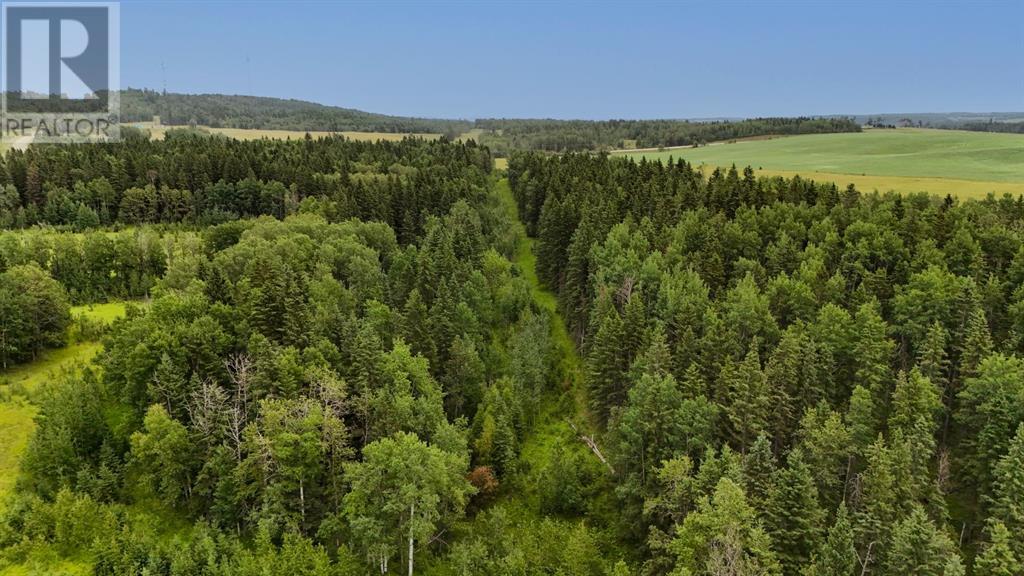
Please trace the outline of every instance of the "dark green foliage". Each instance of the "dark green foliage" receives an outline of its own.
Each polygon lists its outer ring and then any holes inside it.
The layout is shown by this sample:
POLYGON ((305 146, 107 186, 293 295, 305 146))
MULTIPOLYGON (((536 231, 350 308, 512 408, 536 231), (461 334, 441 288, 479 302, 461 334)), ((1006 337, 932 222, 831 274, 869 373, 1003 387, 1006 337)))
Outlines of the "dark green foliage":
MULTIPOLYGON (((162 140, 127 138, 119 144, 78 147, 33 147, 25 151, 11 149, 4 158, 7 168, 29 174, 22 183, 14 183, 21 200, 5 193, 0 204, 0 225, 21 228, 38 222, 84 230, 102 224, 180 223, 215 224, 241 217, 267 215, 279 218, 298 212, 317 212, 336 221, 354 217, 388 222, 403 243, 411 242, 424 232, 426 214, 446 214, 460 198, 468 198, 477 206, 491 166, 490 151, 475 145, 413 139, 389 143, 350 142, 341 137, 309 139, 243 141, 173 131, 162 140)), ((465 234, 464 257, 482 249, 480 221, 464 210, 454 215, 459 233, 476 229, 476 234, 465 234)))
MULTIPOLYGON (((0 198, 2 222, 24 227, 42 219, 70 229, 117 226, 119 208, 132 219, 162 221, 123 231, 30 230, 0 234, 0 276, 22 280, 24 289, 5 288, 5 300, 47 295, 37 306, 0 306, 7 334, 39 310, 44 321, 62 316, 61 284, 73 301, 148 294, 152 301, 108 329, 98 369, 42 388, 37 432, 24 453, 24 477, 0 523, 0 562, 29 565, 45 554, 81 554, 99 574, 395 573, 412 564, 426 574, 856 575, 901 574, 964 576, 966 557, 977 574, 1019 572, 1024 423, 1022 202, 1006 197, 961 203, 922 195, 864 194, 798 178, 754 178, 752 170, 722 169, 705 176, 683 161, 662 164, 584 155, 517 154, 509 166, 510 192, 537 244, 518 238, 504 182, 487 193, 490 152, 475 145, 416 141, 371 145, 334 139, 249 143, 172 134, 164 144, 129 138, 122 146, 11 151, 3 162, 18 197, 0 198)), ((43 345, 60 344, 66 333, 52 323, 43 345)))
POLYGON ((859 556, 855 547, 854 534, 845 503, 841 503, 834 522, 829 529, 827 537, 818 550, 811 565, 812 574, 816 576, 854 576, 858 573, 859 556))
MULTIPOLYGON (((1011 445, 1017 427, 1024 419, 1019 360, 1024 324, 1022 239, 1019 232, 1024 203, 1008 196, 964 203, 924 195, 866 194, 798 178, 754 178, 751 170, 716 170, 705 177, 683 160, 664 163, 567 153, 557 156, 517 154, 510 160, 509 179, 527 229, 537 232, 538 267, 558 294, 572 334, 587 352, 589 401, 615 451, 615 481, 622 506, 622 526, 634 543, 648 545, 645 567, 653 574, 715 571, 701 562, 674 561, 666 552, 672 524, 685 524, 693 516, 692 503, 724 477, 735 479, 771 534, 780 567, 789 574, 912 573, 964 574, 958 548, 945 534, 964 525, 979 526, 995 512, 999 482, 1013 485, 1011 445), (660 424, 674 420, 649 406, 671 407, 676 400, 668 393, 638 412, 637 401, 670 374, 680 397, 707 401, 719 411, 702 450, 666 431, 624 442, 626 431, 655 428, 640 413, 656 414, 660 424), (742 473, 732 471, 723 444, 742 454, 742 473), (677 470, 666 487, 651 481, 652 471, 677 470), (825 530, 842 502, 842 521, 830 537, 825 530)), ((971 546, 979 534, 966 531, 962 545, 971 546)), ((1001 515, 1017 505, 1003 504, 1001 515)))
POLYGON ((290 99, 249 96, 235 96, 208 94, 179 94, 148 90, 126 89, 120 95, 122 120, 126 122, 147 122, 158 116, 164 125, 200 125, 214 127, 315 131, 355 131, 400 133, 405 132, 458 134, 469 129, 472 124, 466 121, 428 119, 390 116, 290 99))
POLYGON ((804 460, 802 453, 799 449, 790 453, 786 466, 776 471, 772 479, 772 486, 765 504, 767 529, 772 539, 774 550, 782 566, 784 574, 800 574, 801 569, 808 564, 813 553, 820 544, 826 514, 819 502, 818 494, 810 468, 804 460))
POLYGON ((702 145, 711 142, 768 134, 798 134, 860 131, 860 126, 850 118, 759 118, 739 121, 695 122, 676 120, 613 120, 609 121, 484 119, 475 121, 475 126, 489 131, 482 136, 482 143, 499 152, 518 150, 572 151, 605 149, 622 147, 625 141, 633 141, 637 147, 660 147, 702 145))

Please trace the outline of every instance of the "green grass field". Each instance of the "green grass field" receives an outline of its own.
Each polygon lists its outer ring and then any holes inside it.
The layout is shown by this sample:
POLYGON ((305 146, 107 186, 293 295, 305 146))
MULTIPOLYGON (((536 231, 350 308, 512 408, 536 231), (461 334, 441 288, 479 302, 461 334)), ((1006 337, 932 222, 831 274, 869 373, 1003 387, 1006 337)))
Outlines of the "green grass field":
POLYGON ((910 192, 925 191, 941 194, 951 193, 963 197, 981 197, 990 192, 1024 194, 1024 135, 907 128, 894 130, 871 129, 858 133, 808 135, 745 140, 728 143, 718 143, 699 148, 683 148, 621 152, 617 154, 652 159, 683 158, 695 165, 753 167, 761 174, 791 176, 795 174, 817 180, 831 180, 841 184, 853 183, 863 190, 910 192))
POLYGON ((84 316, 92 320, 96 320, 108 324, 119 318, 125 316, 126 312, 127 303, 122 301, 74 306, 71 310, 72 317, 84 316))
MULTIPOLYGON (((13 487, 17 478, 20 459, 34 428, 33 418, 37 409, 31 402, 31 398, 41 385, 65 371, 78 369, 89 364, 102 349, 102 344, 98 342, 80 342, 58 349, 46 351, 33 362, 12 367, 5 371, 0 371, 0 444, 3 448, 0 452, 0 505, 13 487)), ((82 315, 101 322, 108 323, 125 314, 126 302, 113 302, 109 303, 72 307, 72 318, 82 315)))

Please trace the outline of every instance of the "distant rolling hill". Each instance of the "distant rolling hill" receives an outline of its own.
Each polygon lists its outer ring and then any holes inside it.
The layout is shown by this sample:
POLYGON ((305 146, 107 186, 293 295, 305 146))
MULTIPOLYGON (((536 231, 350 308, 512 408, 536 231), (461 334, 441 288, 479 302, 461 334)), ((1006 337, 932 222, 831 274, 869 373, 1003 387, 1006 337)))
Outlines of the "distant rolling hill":
POLYGON ((121 120, 128 123, 153 121, 154 116, 159 116, 162 124, 175 126, 198 125, 216 128, 333 132, 425 133, 457 136, 472 128, 473 122, 465 120, 419 118, 386 115, 298 100, 239 95, 162 93, 150 90, 127 89, 121 92, 121 120))

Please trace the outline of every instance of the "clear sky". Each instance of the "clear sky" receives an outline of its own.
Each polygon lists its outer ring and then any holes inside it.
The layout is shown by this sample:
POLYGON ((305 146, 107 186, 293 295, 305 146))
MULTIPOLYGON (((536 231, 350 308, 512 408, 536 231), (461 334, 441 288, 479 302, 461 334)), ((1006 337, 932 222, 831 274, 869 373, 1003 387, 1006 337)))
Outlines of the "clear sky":
POLYGON ((122 1, 122 86, 161 88, 164 63, 168 91, 246 94, 294 98, 391 114, 437 117, 673 118, 880 113, 885 112, 1024 111, 1024 0, 957 2, 534 2, 358 3, 350 2, 146 1, 122 1))

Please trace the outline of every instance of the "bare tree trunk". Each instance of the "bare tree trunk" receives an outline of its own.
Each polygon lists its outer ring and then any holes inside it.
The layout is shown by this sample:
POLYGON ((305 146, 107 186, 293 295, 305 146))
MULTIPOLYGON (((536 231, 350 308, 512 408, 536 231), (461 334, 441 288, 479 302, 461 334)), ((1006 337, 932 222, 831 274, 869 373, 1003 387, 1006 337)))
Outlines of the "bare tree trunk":
POLYGON ((413 501, 411 505, 410 516, 409 541, 408 548, 408 576, 413 576, 414 564, 414 533, 413 531, 414 527, 413 520, 415 513, 415 501, 413 501))
POLYGON ((600 450, 596 442, 593 438, 579 432, 575 424, 570 421, 569 424, 573 431, 578 435, 579 439, 585 443, 595 455, 608 469, 614 476, 615 470, 603 455, 600 450))

